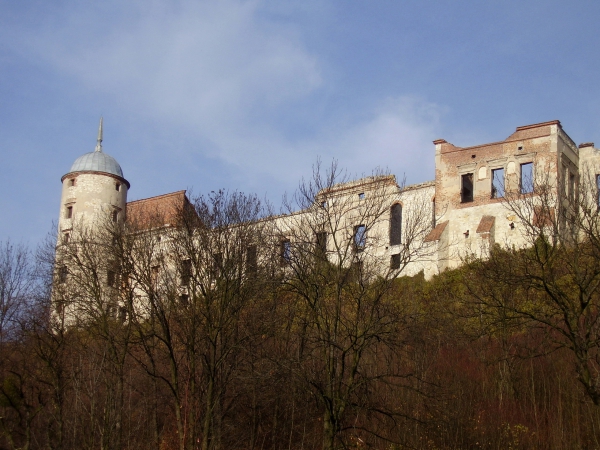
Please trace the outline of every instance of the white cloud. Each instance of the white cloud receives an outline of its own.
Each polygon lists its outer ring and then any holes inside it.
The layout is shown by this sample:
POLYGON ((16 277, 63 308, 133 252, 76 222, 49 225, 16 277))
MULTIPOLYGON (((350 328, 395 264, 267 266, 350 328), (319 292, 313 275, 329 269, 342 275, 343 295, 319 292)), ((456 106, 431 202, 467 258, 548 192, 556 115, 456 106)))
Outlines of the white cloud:
POLYGON ((172 130, 162 134, 190 133, 203 143, 201 149, 189 150, 210 158, 217 158, 231 166, 233 172, 246 173, 249 179, 267 177, 288 189, 290 180, 297 181, 320 155, 324 161, 335 158, 353 174, 370 173, 375 166, 387 167, 401 178, 404 171, 409 171, 409 182, 425 181, 433 176, 432 132, 438 125, 442 108, 418 98, 405 97, 370 101, 377 106, 368 111, 348 112, 346 122, 324 116, 311 125, 310 136, 289 137, 278 127, 277 116, 290 114, 296 102, 310 101, 311 96, 328 88, 321 72, 319 56, 306 48, 299 32, 291 21, 277 20, 265 13, 263 2, 234 0, 196 2, 185 0, 173 3, 144 1, 123 6, 117 2, 105 3, 95 8, 66 8, 40 29, 18 32, 25 43, 26 51, 58 72, 73 78, 85 89, 102 93, 129 114, 150 120, 172 130))

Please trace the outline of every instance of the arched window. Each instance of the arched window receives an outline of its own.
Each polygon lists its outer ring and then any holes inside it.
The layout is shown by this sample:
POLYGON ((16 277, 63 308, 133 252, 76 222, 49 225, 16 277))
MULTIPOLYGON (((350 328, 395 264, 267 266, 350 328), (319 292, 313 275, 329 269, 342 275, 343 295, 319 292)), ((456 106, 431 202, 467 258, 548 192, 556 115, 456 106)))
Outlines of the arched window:
POLYGON ((401 244, 402 240, 402 204, 395 204, 391 207, 390 216, 390 245, 397 245, 401 244))

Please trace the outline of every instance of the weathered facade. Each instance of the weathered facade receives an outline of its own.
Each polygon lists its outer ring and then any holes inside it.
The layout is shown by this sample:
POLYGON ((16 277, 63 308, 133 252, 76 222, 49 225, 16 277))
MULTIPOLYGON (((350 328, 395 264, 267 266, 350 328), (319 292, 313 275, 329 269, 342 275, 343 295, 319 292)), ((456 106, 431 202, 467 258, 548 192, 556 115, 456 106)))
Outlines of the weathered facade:
MULTIPOLYGON (((435 140, 435 180, 411 186, 399 186, 394 176, 376 176, 332 186, 317 193, 312 206, 300 211, 272 218, 283 256, 293 248, 294 240, 315 241, 324 249, 329 258, 339 258, 332 247, 344 239, 352 243, 355 253, 366 240, 371 245, 363 257, 376 259, 378 270, 385 271, 402 266, 401 275, 414 275, 423 271, 427 279, 447 268, 457 267, 468 256, 484 256, 491 244, 518 248, 526 245, 522 225, 506 203, 519 198, 533 198, 537 195, 536 186, 548 186, 565 205, 578 194, 578 188, 584 179, 594 185, 594 191, 584 194, 596 196, 596 174, 600 172, 600 153, 592 143, 576 144, 564 131, 559 120, 518 127, 515 132, 502 141, 470 147, 458 147, 442 139, 435 140), (327 228, 326 218, 335 212, 341 217, 335 228, 327 228), (369 223, 367 205, 371 207, 378 202, 377 217, 369 223), (299 227, 309 229, 307 233, 297 233, 299 227)), ((72 231, 74 221, 91 225, 100 218, 109 216, 116 222, 143 215, 148 209, 166 211, 172 216, 178 205, 182 208, 189 203, 184 191, 127 203, 127 192, 129 184, 115 160, 102 152, 100 131, 96 151, 80 157, 63 179, 59 225, 59 235, 64 241, 72 231)), ((173 226, 173 220, 168 220, 160 226, 173 226)))

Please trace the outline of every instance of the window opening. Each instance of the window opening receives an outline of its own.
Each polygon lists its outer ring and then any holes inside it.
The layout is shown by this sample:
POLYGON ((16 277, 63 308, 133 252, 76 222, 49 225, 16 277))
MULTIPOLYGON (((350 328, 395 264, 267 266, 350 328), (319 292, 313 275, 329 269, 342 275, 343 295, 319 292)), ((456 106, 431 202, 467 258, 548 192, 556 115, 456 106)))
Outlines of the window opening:
POLYGON ((110 287, 115 287, 116 283, 116 272, 112 270, 108 270, 107 273, 107 285, 110 287))
POLYGON ((322 231, 324 232, 317 232, 316 235, 316 246, 317 254, 319 257, 323 257, 326 255, 327 251, 327 232, 322 231))
POLYGON ((353 238, 354 242, 354 247, 357 252, 364 250, 366 243, 366 229, 365 225, 361 224, 354 227, 354 234, 353 238))
POLYGON ((520 190, 521 194, 528 194, 534 192, 533 175, 533 162, 525 163, 520 165, 520 190))
POLYGON ((257 249, 256 245, 252 245, 247 248, 246 255, 246 272, 248 275, 252 275, 256 274, 257 270, 257 249))
POLYGON ((286 239, 287 240, 282 240, 280 244, 280 252, 281 264, 283 265, 288 264, 291 260, 291 244, 290 240, 286 239))
POLYGON ((76 180, 75 178, 71 178, 69 181, 69 185, 70 187, 74 187, 76 184, 76 180))
POLYGON ((73 215, 73 206, 67 206, 66 209, 66 213, 65 217, 68 219, 72 219, 73 215))
POLYGON ((436 206, 435 199, 433 199, 432 204, 432 228, 435 228, 436 226, 436 206))
POLYGON ((181 294, 179 297, 179 301, 181 305, 186 306, 188 305, 189 301, 189 295, 187 294, 181 294))
POLYGON ((185 286, 189 285, 192 274, 192 262, 189 258, 185 260, 181 261, 181 265, 180 269, 181 273, 181 285, 185 286))
POLYGON ((473 173, 469 173, 461 176, 461 203, 469 202, 473 202, 473 173))
POLYGON ((69 242, 70 238, 70 234, 69 232, 65 232, 64 234, 63 232, 63 243, 66 244, 69 242))
POLYGON ((569 172, 569 184, 568 191, 569 189, 568 195, 569 201, 573 202, 575 193, 575 174, 569 172))
POLYGON ((112 212, 112 220, 113 222, 117 222, 118 220, 118 211, 116 210, 112 212))
POLYGON ((498 169, 492 169, 492 181, 491 198, 503 198, 505 193, 505 185, 504 168, 498 169))
POLYGON ((116 189, 116 191, 120 191, 121 185, 120 183, 116 183, 115 187, 116 189))
POLYGON ((220 277, 222 272, 223 262, 223 254, 221 253, 217 253, 212 255, 213 257, 213 268, 214 276, 216 277, 220 277))
POLYGON ((60 266, 58 270, 58 282, 61 283, 65 283, 67 279, 68 271, 67 267, 65 266, 60 266))
POLYGON ((393 254, 392 256, 391 254, 390 269, 395 270, 396 270, 400 269, 401 259, 401 255, 399 254, 393 254))
POLYGON ((390 217, 390 245, 397 245, 401 244, 402 240, 402 204, 395 204, 391 206, 390 217))
POLYGON ((365 193, 363 192, 358 194, 359 200, 364 200, 365 198, 365 193))

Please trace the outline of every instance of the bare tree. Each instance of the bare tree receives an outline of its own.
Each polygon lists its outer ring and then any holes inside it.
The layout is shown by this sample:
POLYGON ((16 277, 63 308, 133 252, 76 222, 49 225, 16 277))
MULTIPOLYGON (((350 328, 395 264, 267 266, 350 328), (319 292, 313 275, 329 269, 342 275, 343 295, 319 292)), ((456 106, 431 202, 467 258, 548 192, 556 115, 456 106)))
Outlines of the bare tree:
POLYGON ((600 221, 596 183, 593 175, 585 172, 578 181, 568 176, 551 178, 548 171, 540 171, 536 179, 530 180, 531 188, 507 193, 505 203, 523 240, 519 248, 502 249, 498 246, 491 251, 489 259, 474 261, 468 267, 469 272, 465 279, 474 304, 468 303, 467 308, 478 313, 492 329, 511 326, 526 326, 539 328, 550 342, 542 351, 550 351, 563 347, 569 351, 579 380, 587 396, 596 405, 600 405, 600 317, 598 313, 600 305, 600 221), (568 180, 557 182, 556 178, 568 180))
MULTIPOLYGON (((399 217, 394 205, 401 205, 404 192, 393 177, 380 172, 357 181, 348 181, 334 163, 325 171, 317 163, 311 180, 302 182, 293 203, 288 205, 287 214, 277 221, 279 233, 279 257, 286 289, 293 293, 296 311, 293 319, 298 341, 294 364, 297 376, 318 402, 323 415, 323 448, 328 450, 359 436, 362 426, 359 416, 367 412, 394 418, 393 408, 375 404, 369 393, 378 383, 395 383, 408 376, 407 368, 398 363, 398 358, 386 358, 394 364, 381 364, 385 357, 401 350, 402 331, 411 319, 406 309, 394 302, 390 292, 394 280, 415 259, 426 256, 429 249, 422 241, 431 228, 431 212, 425 204, 406 211, 399 217), (342 435, 347 430, 355 430, 343 440, 342 435)), ((374 428, 361 430, 376 435, 374 428)))

